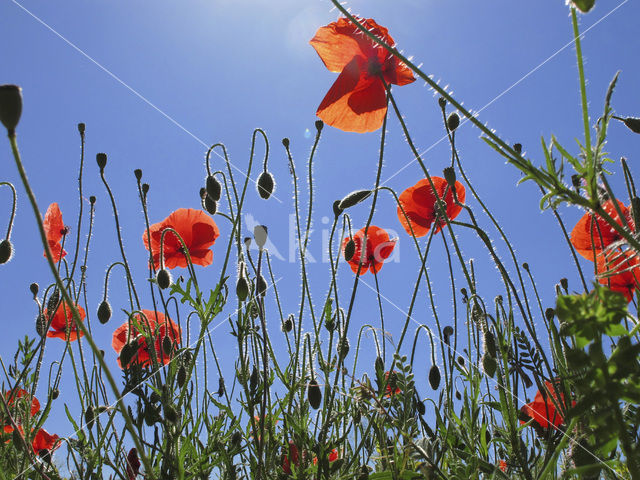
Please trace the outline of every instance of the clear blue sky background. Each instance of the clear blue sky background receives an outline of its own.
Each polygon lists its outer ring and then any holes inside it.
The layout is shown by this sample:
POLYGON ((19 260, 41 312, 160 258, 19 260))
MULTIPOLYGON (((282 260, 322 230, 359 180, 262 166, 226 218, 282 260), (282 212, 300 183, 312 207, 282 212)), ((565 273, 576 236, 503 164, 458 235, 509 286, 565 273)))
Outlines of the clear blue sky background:
MULTIPOLYGON (((269 225, 271 238, 284 259, 274 263, 282 292, 298 290, 297 265, 289 262, 289 216, 292 210, 290 178, 280 139, 289 136, 301 178, 311 144, 315 110, 334 80, 308 43, 317 28, 338 18, 329 0, 220 0, 179 2, 67 1, 0 1, 0 83, 16 83, 23 87, 24 113, 17 133, 25 164, 42 211, 52 202, 58 202, 75 239, 79 145, 76 123, 87 123, 85 195, 97 195, 95 230, 88 269, 89 313, 94 318, 107 265, 119 259, 111 210, 94 161, 96 152, 109 153, 107 172, 122 215, 124 241, 140 289, 145 285, 147 255, 141 241, 143 223, 132 170, 142 167, 145 181, 150 183, 149 209, 152 222, 158 222, 179 207, 199 208, 198 191, 204 180, 203 156, 208 144, 225 141, 233 163, 245 169, 253 127, 264 127, 272 143, 270 170, 276 175, 278 200, 261 201, 252 190, 247 211, 259 222, 269 225)), ((523 144, 529 156, 541 162, 540 137, 555 134, 566 147, 576 152, 574 138, 582 138, 577 76, 568 9, 561 0, 538 2, 401 0, 351 0, 352 11, 388 27, 399 47, 463 101, 506 140, 523 144)), ((555 282, 567 276, 571 290, 579 290, 578 277, 552 214, 538 211, 539 191, 531 184, 516 186, 520 174, 484 144, 474 128, 464 124, 457 134, 462 160, 475 186, 510 235, 521 261, 528 261, 548 306, 552 305, 555 282)), ((593 120, 601 113, 605 90, 616 70, 623 70, 612 104, 620 115, 640 115, 637 19, 640 15, 637 1, 599 1, 593 13, 581 17, 588 84, 593 120)), ((5 139, 0 149, 1 179, 18 185, 19 205, 13 236, 15 259, 0 268, 0 316, 3 326, 0 355, 9 362, 19 337, 34 334, 36 307, 27 288, 32 281, 45 285, 50 277, 28 205, 5 139)), ((316 195, 311 255, 321 259, 323 216, 331 217, 331 203, 348 192, 373 185, 380 133, 359 135, 326 128, 315 161, 316 195)), ((387 324, 395 338, 405 318, 392 304, 406 310, 417 269, 417 256, 399 223, 391 199, 383 194, 373 223, 398 233, 399 261, 384 266, 380 278, 387 324)), ((431 174, 440 174, 450 155, 434 93, 419 81, 394 91, 431 174)), ((399 193, 422 177, 410 153, 395 118, 390 119, 383 180, 399 193)), ((460 232, 466 257, 475 258, 481 292, 488 301, 501 292, 495 268, 471 234, 460 232)), ((437 241, 430 255, 429 267, 442 321, 451 317, 450 281, 441 241, 437 241)), ((628 156, 633 173, 640 140, 620 124, 613 124, 607 148, 613 159, 628 156)), ((97 341, 109 353, 113 329, 125 320, 119 309, 127 304, 117 270, 110 295, 116 316, 106 327, 93 322, 97 341)), ((374 292, 361 286, 354 328, 377 317, 374 292)), ((225 323, 213 333, 228 375, 232 375, 235 352, 229 345, 228 327, 225 323)), ((311 266, 317 304, 328 288, 327 265, 311 266)), ((214 246, 214 266, 198 270, 202 283, 216 280, 224 244, 214 246)), ((9 193, 0 190, 0 227, 4 230, 9 213, 9 193)), ((46 427, 64 436, 73 431, 67 421, 51 418, 46 427)), ((424 295, 415 319, 428 324, 433 320, 424 295)), ((353 210, 354 228, 362 227, 369 209, 364 207, 353 210)), ((584 212, 563 209, 562 215, 570 229, 584 212)), ((297 312, 297 295, 284 295, 284 312, 297 312)), ((45 358, 51 362, 61 352, 61 343, 51 340, 45 358)), ((343 264, 339 275, 345 286, 351 285, 352 271, 343 264)), ((269 325, 274 339, 280 334, 276 316, 269 325)), ((67 368, 63 385, 72 389, 71 370, 67 368)), ((614 183, 622 196, 621 173, 616 173, 614 183)), ((223 238, 229 234, 228 224, 218 221, 223 238)), ((418 387, 426 396, 426 378, 419 378, 418 387)), ((54 409, 61 413, 66 389, 54 409)), ((109 362, 117 369, 114 355, 108 353, 109 362)), ((427 366, 428 349, 420 353, 427 366)), ((370 273, 362 279, 373 286, 370 273)))

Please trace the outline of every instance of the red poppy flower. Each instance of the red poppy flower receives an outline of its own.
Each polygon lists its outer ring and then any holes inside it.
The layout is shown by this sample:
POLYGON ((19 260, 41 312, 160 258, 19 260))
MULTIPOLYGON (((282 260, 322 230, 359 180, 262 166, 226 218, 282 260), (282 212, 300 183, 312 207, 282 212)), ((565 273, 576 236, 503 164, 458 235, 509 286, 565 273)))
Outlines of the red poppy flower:
MULTIPOLYGON (((400 222, 408 234, 412 236, 411 227, 416 237, 426 236, 435 221, 436 227, 435 233, 439 232, 442 227, 447 222, 442 218, 436 220, 436 197, 427 178, 422 180, 403 191, 399 197, 399 201, 409 221, 408 222, 399 206, 397 212, 400 222)), ((437 176, 432 176, 431 179, 438 197, 446 203, 446 215, 451 220, 457 217, 463 207, 454 201, 453 189, 449 186, 445 179, 437 176)), ((463 205, 465 199, 465 188, 460 182, 456 181, 455 186, 458 202, 463 205)))
POLYGON ((144 315, 136 314, 134 320, 126 322, 115 330, 112 340, 112 346, 120 358, 123 349, 127 343, 137 342, 137 351, 130 357, 130 361, 124 367, 118 357, 118 364, 123 368, 137 362, 142 367, 144 367, 152 365, 149 349, 145 335, 154 339, 154 346, 158 363, 166 365, 170 362, 171 356, 166 354, 162 348, 163 339, 168 336, 172 343, 181 341, 181 333, 179 327, 169 318, 162 313, 148 310, 141 310, 144 315))
POLYGON ((141 465, 141 463, 138 457, 137 450, 136 448, 132 448, 129 452, 127 456, 126 467, 126 471, 128 480, 134 480, 139 473, 141 465))
MULTIPOLYGON (((331 463, 339 459, 339 454, 338 450, 334 448, 329 454, 328 457, 328 461, 331 463)), ((313 464, 317 466, 317 461, 318 463, 317 457, 314 456, 313 460, 313 464)))
MULTIPOLYGON (((78 338, 84 335, 81 331, 78 331, 73 317, 72 311, 68 303, 62 302, 54 314, 51 322, 50 329, 47 333, 47 337, 54 337, 74 341, 78 338)), ((80 306, 76 305, 80 318, 83 322, 86 316, 84 309, 80 306)), ((45 309, 44 314, 45 318, 49 321, 49 314, 47 309, 45 309)))
MULTIPOLYGON (((594 250, 596 256, 610 245, 622 238, 601 216, 590 213, 586 213, 577 223, 571 233, 571 243, 579 254, 589 260, 594 261, 594 250), (592 222, 595 218, 596 222, 592 222)), ((601 205, 605 211, 610 216, 621 226, 625 224, 618 214, 612 201, 608 200, 601 205)), ((629 210, 622 202, 618 201, 619 208, 627 222, 633 228, 632 218, 629 210)))
MULTIPOLYGON (((375 43, 363 33, 348 18, 341 18, 337 21, 320 28, 310 42, 328 69, 340 74, 319 106, 316 114, 327 124, 342 130, 361 133, 374 131, 380 128, 387 111, 387 100, 384 82, 401 86, 415 81, 412 71, 384 48, 375 43)), ((372 19, 355 18, 375 36, 389 45, 394 46, 395 42, 386 28, 379 25, 372 19)))
POLYGON ((292 474, 290 460, 297 468, 299 465, 299 453, 298 449, 295 444, 291 441, 289 441, 289 454, 283 456, 282 463, 282 468, 285 473, 289 475, 292 474))
MULTIPOLYGON (((163 230, 167 228, 173 228, 180 236, 187 247, 193 264, 204 266, 210 265, 213 260, 213 253, 210 249, 219 235, 219 230, 213 219, 201 210, 181 208, 169 215, 165 220, 150 227, 152 253, 155 266, 159 267, 160 249, 160 244, 163 230)), ((164 266, 169 269, 187 266, 187 261, 180 241, 171 231, 164 236, 164 266)), ((143 240, 146 250, 150 249, 146 230, 143 234, 143 240)))
MULTIPOLYGON (((384 260, 390 256, 395 246, 396 239, 390 240, 388 233, 384 229, 371 225, 368 229, 366 237, 364 228, 361 229, 352 237, 355 244, 355 252, 352 258, 348 262, 353 272, 357 272, 360 264, 362 264, 359 275, 363 275, 368 270, 375 274, 382 268, 384 260), (366 247, 363 250, 363 239, 366 247)), ((343 251, 351 238, 348 237, 343 240, 343 251)))
POLYGON ((597 270, 599 274, 610 272, 607 276, 603 276, 598 279, 601 284, 608 285, 610 289, 622 293, 629 303, 632 300, 634 291, 640 284, 640 261, 636 255, 630 251, 618 251, 620 250, 598 255, 597 260, 597 270))
MULTIPOLYGON (((533 401, 523 406, 521 411, 538 423, 542 428, 546 428, 550 425, 558 427, 564 423, 564 418, 560 412, 556 410, 553 398, 558 405, 564 405, 564 396, 561 392, 557 397, 553 383, 549 381, 545 381, 546 391, 544 394, 540 391, 537 392, 533 401)), ((521 424, 527 423, 521 420, 521 424)), ((574 400, 573 405, 576 405, 574 400)))
POLYGON ((23 389, 17 389, 12 392, 7 390, 5 393, 5 397, 9 406, 13 406, 16 402, 20 403, 24 401, 31 399, 30 410, 30 415, 33 416, 39 412, 40 408, 40 403, 36 397, 32 397, 30 393, 23 389), (23 398, 26 400, 21 400, 23 398))
POLYGON ((385 373, 385 378, 387 381, 386 390, 387 394, 384 396, 389 397, 393 395, 401 393, 401 389, 396 385, 395 384, 395 389, 393 388, 392 383, 396 384, 395 383, 396 381, 395 376, 395 372, 392 376, 390 380, 389 377, 390 373, 388 371, 386 372, 385 373))
POLYGON ((506 461, 501 459, 499 462, 499 468, 502 472, 506 472, 507 470, 507 465, 506 461))
MULTIPOLYGON (((61 246, 61 241, 63 237, 68 231, 63 222, 61 212, 57 203, 52 203, 48 208, 45 214, 43 225, 50 250, 54 261, 60 261, 67 253, 61 246)), ((44 255, 46 258, 46 251, 44 255)))
POLYGON ((58 435, 54 434, 49 434, 45 429, 41 428, 36 433, 32 441, 32 447, 37 454, 38 454, 44 450, 51 452, 60 446, 60 439, 58 435))

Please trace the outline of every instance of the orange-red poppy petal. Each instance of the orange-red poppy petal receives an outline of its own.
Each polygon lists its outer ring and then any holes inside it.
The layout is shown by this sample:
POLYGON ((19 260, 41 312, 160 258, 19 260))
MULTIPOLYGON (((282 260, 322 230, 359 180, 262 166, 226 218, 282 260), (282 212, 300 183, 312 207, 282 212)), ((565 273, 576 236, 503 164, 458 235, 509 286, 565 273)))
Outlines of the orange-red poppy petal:
MULTIPOLYGON (((619 234, 603 219, 599 215, 595 215, 591 213, 585 213, 580 219, 572 230, 570 239, 572 244, 578 253, 589 260, 594 261, 594 251, 596 256, 604 249, 621 238, 619 234), (596 222, 592 222, 595 217, 596 222)), ((618 214, 612 201, 608 200, 602 204, 604 210, 620 225, 624 225, 624 223, 618 214)), ((618 200, 618 204, 623 215, 630 226, 632 221, 628 208, 622 202, 618 200)))
POLYGON ((50 434, 45 430, 41 427, 36 433, 32 441, 32 446, 35 452, 38 453, 43 450, 47 450, 52 451, 59 447, 60 443, 60 439, 58 435, 50 434))
POLYGON ((597 270, 599 274, 610 272, 612 275, 604 276, 599 278, 599 283, 606 285, 612 290, 622 293, 629 303, 633 299, 633 295, 636 288, 640 287, 640 261, 636 255, 630 251, 614 251, 606 254, 602 253, 597 257, 597 270))
MULTIPOLYGON (((55 261, 58 261, 68 253, 62 249, 60 242, 64 234, 65 228, 61 212, 57 203, 52 203, 47 210, 43 221, 43 225, 48 243, 53 257, 55 261)), ((42 254, 46 257, 46 253, 42 254)))
POLYGON ((316 113, 326 124, 346 131, 362 133, 375 131, 381 127, 387 110, 386 92, 381 80, 374 77, 369 77, 361 67, 363 60, 359 57, 355 57, 343 70, 322 101, 316 113))
MULTIPOLYGON (((54 338, 59 338, 65 340, 74 341, 85 334, 78 330, 74 320, 72 310, 67 304, 61 303, 53 316, 51 322, 50 329, 47 333, 47 337, 54 338)), ((81 305, 76 305, 81 322, 86 318, 86 313, 81 305)), ((46 319, 49 317, 46 308, 44 314, 46 319)))

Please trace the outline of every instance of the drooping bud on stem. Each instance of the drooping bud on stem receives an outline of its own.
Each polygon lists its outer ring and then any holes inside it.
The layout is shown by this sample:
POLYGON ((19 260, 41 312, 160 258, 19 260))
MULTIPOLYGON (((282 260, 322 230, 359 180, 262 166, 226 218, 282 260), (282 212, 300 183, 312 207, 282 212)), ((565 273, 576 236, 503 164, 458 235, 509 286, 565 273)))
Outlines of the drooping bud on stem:
POLYGON ((372 190, 358 190, 360 191, 355 191, 349 194, 343 198, 340 202, 338 206, 340 210, 344 210, 353 206, 363 201, 372 194, 372 190))
POLYGON ((96 161, 99 167, 101 172, 103 171, 106 166, 107 162, 107 155, 104 153, 98 153, 96 156, 96 161))
POLYGON ((272 174, 265 169, 258 178, 257 185, 258 192, 261 198, 265 199, 265 200, 269 199, 273 192, 275 183, 272 174))
POLYGON ((171 284, 171 276, 168 270, 161 268, 157 273, 156 278, 159 288, 164 290, 164 289, 168 288, 171 284))
POLYGON ((13 247, 11 242, 9 239, 5 239, 0 242, 0 264, 4 264, 11 260, 13 253, 13 247))
POLYGON ((254 228, 254 238, 259 249, 262 250, 266 244, 267 238, 268 228, 263 225, 256 225, 254 228))
POLYGON ((109 302, 105 298, 100 304, 98 308, 97 315, 99 320, 101 324, 106 324, 109 320, 112 314, 112 309, 109 302))
POLYGON ((5 127, 7 128, 9 136, 15 136, 15 130, 20 120, 22 109, 22 102, 21 87, 14 85, 0 85, 0 120, 5 127))
POLYGON ((344 251, 345 260, 348 262, 352 259, 355 253, 355 247, 356 249, 355 241, 351 237, 348 242, 347 242, 345 246, 344 251))
POLYGON ((311 407, 317 410, 320 407, 322 399, 322 395, 320 387, 315 379, 311 379, 308 385, 307 396, 308 394, 308 400, 311 407))
POLYGON ((214 201, 219 201, 221 197, 221 185, 219 181, 212 175, 208 175, 206 179, 206 191, 209 196, 214 201))
POLYGON ((437 365, 432 365, 430 369, 428 379, 429 377, 429 383, 431 387, 433 390, 437 390, 440 384, 441 378, 441 374, 439 369, 437 365))
POLYGON ((460 119, 459 115, 455 112, 453 112, 448 116, 447 121, 447 126, 450 131, 455 131, 459 125, 460 123, 460 119))
POLYGON ((447 183, 452 190, 453 191, 455 191, 456 177, 455 171, 453 167, 448 167, 444 168, 443 173, 445 179, 447 183))

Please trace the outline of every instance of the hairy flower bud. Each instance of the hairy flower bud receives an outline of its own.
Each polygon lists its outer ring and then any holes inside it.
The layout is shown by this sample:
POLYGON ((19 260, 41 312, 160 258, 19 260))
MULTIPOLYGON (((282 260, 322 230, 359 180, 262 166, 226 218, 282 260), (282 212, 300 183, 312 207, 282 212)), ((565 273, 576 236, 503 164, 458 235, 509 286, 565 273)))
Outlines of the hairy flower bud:
POLYGON ((341 200, 335 200, 333 204, 333 209, 334 217, 337 218, 341 215, 343 211, 340 207, 341 200))
POLYGON ((487 352, 482 356, 482 362, 483 368, 485 372, 488 376, 493 378, 495 374, 497 367, 497 363, 494 357, 487 352))
POLYGON ((82 135, 85 133, 85 129, 86 127, 85 123, 79 122, 77 125, 78 132, 82 135))
POLYGON ((342 210, 349 208, 363 201, 372 194, 372 190, 358 190, 360 191, 355 191, 349 194, 342 199, 339 204, 339 208, 342 210))
POLYGON ((107 300, 103 300, 100 304, 98 308, 97 315, 99 320, 101 324, 106 324, 112 316, 112 309, 109 302, 107 300))
POLYGON ((104 153, 98 153, 96 156, 96 161, 101 171, 106 167, 107 161, 107 155, 104 153))
POLYGON ((267 284, 265 279, 262 275, 258 275, 256 279, 256 290, 258 294, 264 296, 266 293, 267 288, 267 284))
POLYGON ((356 249, 355 241, 351 237, 345 246, 344 251, 345 260, 348 262, 352 259, 355 253, 355 247, 356 249))
POLYGON ((455 171, 453 167, 447 167, 443 169, 443 174, 446 181, 449 186, 453 191, 458 191, 455 188, 456 180, 456 176, 455 171))
POLYGON ((242 301, 246 300, 247 297, 249 293, 249 288, 247 280, 242 276, 238 279, 236 286, 236 294, 239 300, 242 301))
POLYGON ((259 175, 257 183, 257 187, 260 197, 266 200, 270 198, 274 190, 274 186, 275 184, 273 176, 269 172, 265 170, 259 175))
POLYGON ((208 175, 206 179, 206 191, 209 196, 212 200, 216 201, 216 202, 220 200, 221 196, 221 185, 219 181, 212 175, 208 175))
POLYGON ((640 118, 628 117, 623 120, 623 121, 626 126, 632 131, 635 133, 639 133, 640 135, 640 118))
POLYGON ((39 286, 38 284, 34 282, 35 283, 31 283, 30 287, 29 287, 32 294, 34 298, 38 295, 39 290, 39 286))
POLYGON ((140 181, 142 177, 142 170, 140 169, 135 169, 134 172, 134 174, 137 180, 140 181))
POLYGON ((217 202, 211 198, 207 193, 204 198, 204 205, 205 209, 210 215, 214 215, 217 211, 217 202))
POLYGON ((177 376, 176 380, 179 387, 182 388, 184 385, 186 381, 186 369, 185 365, 181 365, 179 369, 178 368, 177 376))
POLYGON ((455 112, 453 112, 448 116, 447 121, 447 126, 450 131, 455 131, 459 125, 460 123, 460 119, 459 115, 455 112))
POLYGON ((308 385, 307 394, 309 403, 311 407, 317 410, 320 407, 322 399, 322 395, 320 387, 315 379, 311 379, 308 385))
POLYGON ((268 229, 265 225, 256 225, 254 228, 254 238, 259 249, 262 249, 266 243, 267 239, 268 229))
POLYGON ((13 136, 20 119, 22 110, 22 102, 21 87, 14 85, 0 85, 0 120, 7 129, 10 136, 13 136))
POLYGON ((0 242, 0 264, 4 264, 11 260, 13 252, 13 247, 11 242, 9 239, 5 239, 0 242))
POLYGON ((171 284, 172 279, 170 273, 165 269, 163 268, 157 271, 156 280, 158 285, 160 289, 164 289, 168 288, 171 284))
POLYGON ((437 390, 440 384, 441 378, 441 374, 439 369, 437 365, 432 365, 430 369, 428 379, 429 379, 429 383, 431 387, 433 390, 437 390))

